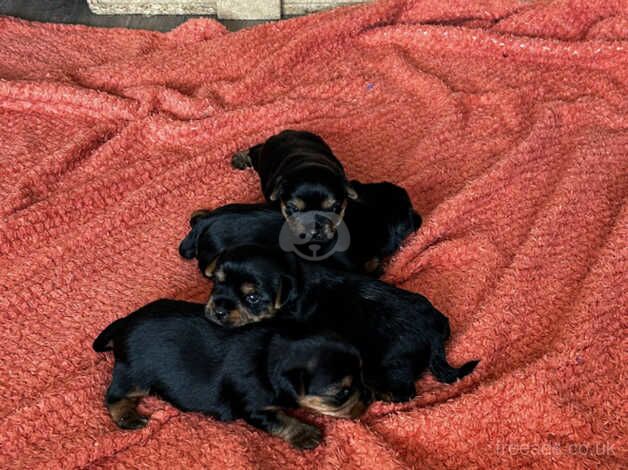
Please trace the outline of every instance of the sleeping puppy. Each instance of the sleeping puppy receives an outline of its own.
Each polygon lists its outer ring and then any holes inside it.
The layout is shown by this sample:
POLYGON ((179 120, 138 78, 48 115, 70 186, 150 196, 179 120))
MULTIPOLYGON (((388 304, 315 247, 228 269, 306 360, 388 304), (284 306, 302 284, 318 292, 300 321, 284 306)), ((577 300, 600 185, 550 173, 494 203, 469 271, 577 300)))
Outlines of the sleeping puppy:
POLYGON ((214 287, 206 307, 208 319, 225 327, 237 327, 275 317, 293 319, 305 322, 312 328, 332 329, 358 348, 362 357, 365 383, 378 398, 399 402, 408 401, 416 395, 414 381, 428 368, 440 382, 451 383, 472 372, 479 361, 471 361, 458 368, 451 367, 446 360, 444 345, 450 334, 449 321, 425 297, 359 274, 342 273, 309 263, 301 263, 289 254, 259 246, 241 246, 220 254, 215 264, 214 287))
POLYGON ((306 233, 316 241, 322 241, 331 239, 337 227, 342 221, 348 200, 357 198, 357 194, 348 182, 342 165, 322 138, 307 131, 285 130, 271 137, 267 141, 244 152, 235 154, 232 160, 232 166, 240 170, 252 166, 259 175, 263 194, 268 202, 279 201, 280 210, 297 236, 306 233), (317 217, 318 213, 324 213, 328 216, 317 217))
POLYGON ((364 184, 354 181, 359 199, 350 201, 345 217, 348 240, 342 241, 343 228, 337 231, 332 239, 316 243, 311 237, 303 238, 294 236, 292 230, 284 228, 284 219, 277 209, 268 204, 231 204, 212 210, 199 210, 192 214, 190 221, 190 231, 180 244, 179 251, 183 258, 198 260, 200 271, 206 275, 206 269, 220 252, 235 246, 245 244, 256 244, 272 247, 280 246, 283 250, 295 252, 303 259, 319 262, 333 268, 376 275, 381 274, 381 261, 398 250, 405 238, 419 228, 422 219, 414 210, 406 190, 391 183, 372 183, 364 184), (316 247, 317 258, 312 257, 312 247, 316 247))
POLYGON ((137 413, 139 399, 149 394, 157 394, 181 410, 201 412, 225 422, 242 418, 251 425, 283 439, 299 449, 309 449, 318 445, 323 437, 320 430, 285 414, 281 409, 302 407, 324 414, 339 417, 356 418, 365 411, 367 393, 362 385, 360 357, 356 349, 328 334, 307 334, 296 324, 273 322, 236 329, 224 329, 206 320, 202 304, 171 300, 158 300, 109 325, 94 341, 93 348, 98 352, 113 350, 115 362, 111 384, 106 393, 106 405, 113 420, 120 428, 133 429, 144 427, 149 419, 137 413))
POLYGON ((364 267, 357 272, 371 273, 376 276, 382 275, 382 259, 393 255, 401 246, 404 240, 410 235, 418 230, 422 222, 420 215, 414 209, 412 203, 405 189, 389 182, 369 183, 362 183, 352 179, 351 184, 359 198, 349 201, 344 220, 351 234, 351 249, 354 257, 364 267))
POLYGON ((280 232, 285 221, 279 212, 268 204, 229 204, 213 210, 198 210, 191 215, 189 232, 179 245, 179 254, 186 259, 197 259, 200 271, 209 278, 213 269, 207 270, 208 265, 210 265, 222 251, 243 244, 257 244, 267 246, 278 246, 280 232))

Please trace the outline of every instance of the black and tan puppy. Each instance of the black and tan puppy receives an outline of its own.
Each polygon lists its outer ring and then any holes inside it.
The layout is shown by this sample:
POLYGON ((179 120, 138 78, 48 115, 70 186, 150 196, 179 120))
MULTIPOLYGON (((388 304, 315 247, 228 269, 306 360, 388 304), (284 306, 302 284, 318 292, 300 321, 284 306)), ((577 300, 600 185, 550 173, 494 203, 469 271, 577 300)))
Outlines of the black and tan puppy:
POLYGON ((219 256, 215 266, 215 284, 206 308, 208 319, 227 327, 236 327, 274 317, 295 319, 307 323, 310 327, 334 330, 359 349, 363 359, 364 379, 367 386, 375 392, 377 397, 394 401, 407 401, 415 396, 415 380, 428 368, 440 382, 450 383, 467 375, 474 369, 479 361, 471 361, 458 368, 451 367, 446 359, 444 345, 450 335, 449 320, 424 297, 365 276, 351 273, 342 273, 309 263, 301 263, 292 256, 281 251, 258 246, 243 246, 225 252, 219 256))
POLYGON ((315 447, 322 439, 321 430, 285 414, 281 409, 303 407, 331 416, 354 418, 365 412, 367 394, 362 384, 360 357, 355 348, 329 335, 305 333, 297 324, 273 322, 236 329, 225 329, 206 320, 202 304, 160 299, 109 325, 94 342, 93 349, 99 352, 113 349, 115 360, 112 381, 106 395, 106 404, 113 420, 120 428, 133 429, 144 427, 148 419, 137 412, 138 400, 149 394, 157 394, 181 410, 202 412, 225 422, 242 418, 249 424, 285 440, 297 448, 306 449, 315 447))
POLYGON ((181 256, 187 259, 198 259, 200 269, 203 273, 220 252, 242 244, 256 244, 272 247, 279 246, 286 251, 296 252, 301 258, 323 263, 333 268, 377 275, 381 274, 381 261, 395 252, 406 237, 418 229, 422 220, 415 210, 405 190, 391 183, 372 183, 364 184, 354 181, 359 199, 350 201, 345 216, 346 228, 349 234, 346 243, 341 240, 342 235, 339 230, 332 239, 317 242, 310 237, 304 238, 294 236, 292 230, 284 230, 285 220, 276 208, 268 204, 231 204, 212 210, 200 210, 192 214, 190 221, 191 230, 178 246, 181 256), (314 245, 319 256, 312 257, 314 245))
POLYGON ((232 167, 239 169, 253 167, 259 175, 263 194, 268 202, 278 201, 280 209, 295 234, 300 235, 307 231, 316 241, 330 240, 342 220, 349 199, 356 199, 357 195, 347 179, 342 165, 322 138, 312 133, 304 131, 286 130, 271 137, 264 143, 253 147, 247 151, 236 154, 232 160, 232 167), (332 214, 333 216, 316 217, 316 213, 332 214))
POLYGON ((179 246, 179 254, 186 259, 197 259, 200 271, 210 278, 213 269, 206 270, 222 251, 244 244, 257 244, 265 246, 276 247, 279 243, 279 235, 285 221, 280 213, 274 208, 267 204, 229 204, 213 210, 199 210, 193 213, 190 219, 190 230, 179 246))

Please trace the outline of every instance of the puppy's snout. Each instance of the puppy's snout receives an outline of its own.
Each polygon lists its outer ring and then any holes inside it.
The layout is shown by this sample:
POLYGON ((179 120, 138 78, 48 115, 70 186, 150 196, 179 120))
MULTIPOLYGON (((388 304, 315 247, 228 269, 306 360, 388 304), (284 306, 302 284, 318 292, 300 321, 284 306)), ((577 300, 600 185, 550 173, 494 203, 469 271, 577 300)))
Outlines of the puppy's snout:
POLYGON ((215 322, 222 323, 226 321, 230 314, 230 309, 232 308, 228 299, 224 299, 219 297, 212 296, 209 301, 205 308, 205 314, 207 318, 215 322))

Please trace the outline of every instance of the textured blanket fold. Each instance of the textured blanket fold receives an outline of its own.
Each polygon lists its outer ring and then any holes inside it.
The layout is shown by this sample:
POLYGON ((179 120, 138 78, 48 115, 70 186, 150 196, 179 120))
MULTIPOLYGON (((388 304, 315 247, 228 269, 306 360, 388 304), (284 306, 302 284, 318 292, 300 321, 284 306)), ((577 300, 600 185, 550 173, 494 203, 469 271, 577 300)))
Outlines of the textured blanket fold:
POLYGON ((342 9, 231 33, 212 20, 192 20, 168 34, 33 23, 0 17, 0 404, 0 468, 357 468, 619 468, 626 465, 626 388, 628 189, 628 4, 621 0, 475 1, 398 0, 342 9), (226 424, 195 414, 184 414, 153 397, 143 405, 152 418, 146 430, 120 432, 107 416, 102 402, 113 360, 90 350, 91 340, 109 322, 158 297, 204 300, 210 289, 193 264, 180 259, 176 250, 193 209, 261 199, 255 174, 230 169, 230 155, 286 128, 305 128, 325 137, 352 177, 367 181, 389 180, 406 187, 425 224, 390 262, 384 279, 427 296, 450 318, 453 333, 447 352, 453 365, 473 356, 482 360, 475 373, 450 387, 427 377, 417 382, 418 398, 404 405, 375 404, 362 420, 354 422, 304 415, 325 428, 325 444, 311 452, 300 452, 240 422, 226 424))

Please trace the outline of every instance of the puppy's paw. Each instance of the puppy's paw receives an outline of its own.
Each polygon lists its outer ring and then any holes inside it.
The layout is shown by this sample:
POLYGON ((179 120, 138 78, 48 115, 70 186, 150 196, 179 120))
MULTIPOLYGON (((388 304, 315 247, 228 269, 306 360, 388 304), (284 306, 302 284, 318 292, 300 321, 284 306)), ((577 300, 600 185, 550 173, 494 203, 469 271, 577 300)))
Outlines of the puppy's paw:
POLYGON ((364 269, 365 273, 373 275, 379 277, 383 272, 381 261, 378 257, 374 257, 364 263, 364 269))
POLYGON ((323 435, 319 428, 302 422, 295 418, 288 416, 283 413, 278 414, 279 421, 278 425, 270 433, 284 440, 296 448, 301 450, 312 449, 316 447, 321 442, 323 435))
POLYGON ((252 162, 248 148, 247 150, 235 153, 232 158, 231 164, 234 169, 243 170, 247 168, 252 167, 252 162))
POLYGON ((374 396, 375 400, 390 403, 401 403, 409 401, 416 397, 416 391, 408 389, 406 390, 401 390, 381 392, 374 392, 374 396))
POLYGON ((317 447, 323 439, 323 434, 319 428, 302 422, 301 424, 289 441, 291 445, 300 450, 308 450, 317 447))
POLYGON ((373 397, 375 401, 391 402, 393 401, 391 392, 386 392, 374 391, 373 393, 373 397))
POLYGON ((131 413, 126 413, 119 417, 116 423, 120 428, 124 429, 133 430, 140 429, 146 426, 148 422, 148 418, 137 413, 129 412, 131 413))

